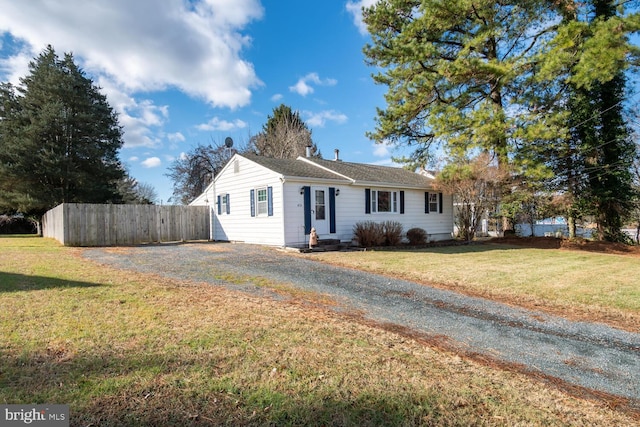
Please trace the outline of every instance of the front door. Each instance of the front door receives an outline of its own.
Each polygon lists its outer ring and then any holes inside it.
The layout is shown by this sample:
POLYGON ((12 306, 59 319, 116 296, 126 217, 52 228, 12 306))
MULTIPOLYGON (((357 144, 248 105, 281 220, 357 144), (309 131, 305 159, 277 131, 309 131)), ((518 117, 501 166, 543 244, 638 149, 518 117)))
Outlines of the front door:
POLYGON ((329 222, 328 189, 325 187, 311 187, 311 223, 313 228, 315 228, 318 235, 324 235, 329 233, 329 222))

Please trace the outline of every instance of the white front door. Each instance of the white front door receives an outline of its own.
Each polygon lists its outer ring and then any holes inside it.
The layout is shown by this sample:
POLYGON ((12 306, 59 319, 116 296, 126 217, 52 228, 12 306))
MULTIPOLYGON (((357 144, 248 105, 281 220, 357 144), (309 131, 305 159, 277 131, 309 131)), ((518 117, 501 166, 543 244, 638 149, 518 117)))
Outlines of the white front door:
POLYGON ((318 235, 324 235, 329 233, 329 208, 328 203, 329 199, 328 194, 328 188, 324 187, 311 187, 311 223, 313 228, 315 228, 318 235))

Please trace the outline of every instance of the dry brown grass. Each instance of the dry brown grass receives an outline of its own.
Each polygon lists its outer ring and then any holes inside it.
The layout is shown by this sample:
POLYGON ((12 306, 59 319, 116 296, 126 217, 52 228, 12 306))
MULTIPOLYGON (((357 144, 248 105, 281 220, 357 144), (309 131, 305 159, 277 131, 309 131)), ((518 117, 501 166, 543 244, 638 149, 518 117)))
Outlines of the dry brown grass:
POLYGON ((29 249, 12 246, 0 238, 3 256, 0 260, 0 347, 4 361, 0 367, 0 403, 70 403, 73 425, 534 425, 635 425, 639 418, 610 406, 615 401, 577 398, 542 379, 538 379, 462 357, 406 332, 367 323, 355 315, 333 313, 314 303, 308 295, 295 295, 282 302, 197 283, 164 279, 153 275, 127 272, 99 266, 79 257, 80 249, 63 248, 51 243, 29 249))

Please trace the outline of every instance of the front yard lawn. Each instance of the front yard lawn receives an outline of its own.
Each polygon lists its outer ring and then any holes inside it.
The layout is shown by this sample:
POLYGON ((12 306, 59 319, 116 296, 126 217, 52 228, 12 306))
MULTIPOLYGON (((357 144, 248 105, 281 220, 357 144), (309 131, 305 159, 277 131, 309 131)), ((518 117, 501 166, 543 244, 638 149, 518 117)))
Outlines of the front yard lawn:
MULTIPOLYGON (((590 401, 562 392, 554 384, 476 362, 403 335, 368 325, 347 313, 341 315, 297 297, 278 301, 212 286, 108 268, 82 258, 82 249, 62 247, 52 240, 32 237, 0 238, 0 403, 54 403, 70 405, 71 426, 138 425, 443 425, 637 425, 638 414, 616 410, 612 402, 590 401)), ((372 258, 397 260, 391 265, 400 266, 400 253, 353 254, 372 258)), ((445 252, 406 253, 409 258, 445 257, 445 252)), ((483 253, 451 253, 451 258, 478 259, 483 253)), ((461 270, 457 280, 468 277, 461 270)))

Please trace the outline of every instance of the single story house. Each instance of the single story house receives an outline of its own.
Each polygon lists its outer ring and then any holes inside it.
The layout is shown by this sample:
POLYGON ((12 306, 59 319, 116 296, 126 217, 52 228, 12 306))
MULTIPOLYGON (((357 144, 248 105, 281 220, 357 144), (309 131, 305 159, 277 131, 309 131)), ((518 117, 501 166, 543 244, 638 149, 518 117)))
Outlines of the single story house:
POLYGON ((343 242, 352 242, 355 223, 369 220, 377 222, 392 220, 402 223, 405 231, 414 227, 423 228, 428 234, 430 241, 450 239, 453 231, 453 197, 433 190, 433 176, 426 173, 416 173, 399 168, 344 162, 337 158, 333 161, 310 157, 299 157, 295 159, 277 159, 248 154, 235 154, 222 169, 203 193, 193 201, 190 205, 208 205, 211 209, 211 239, 219 241, 235 241, 284 247, 303 247, 307 245, 311 228, 315 228, 320 239, 337 239, 343 242))

